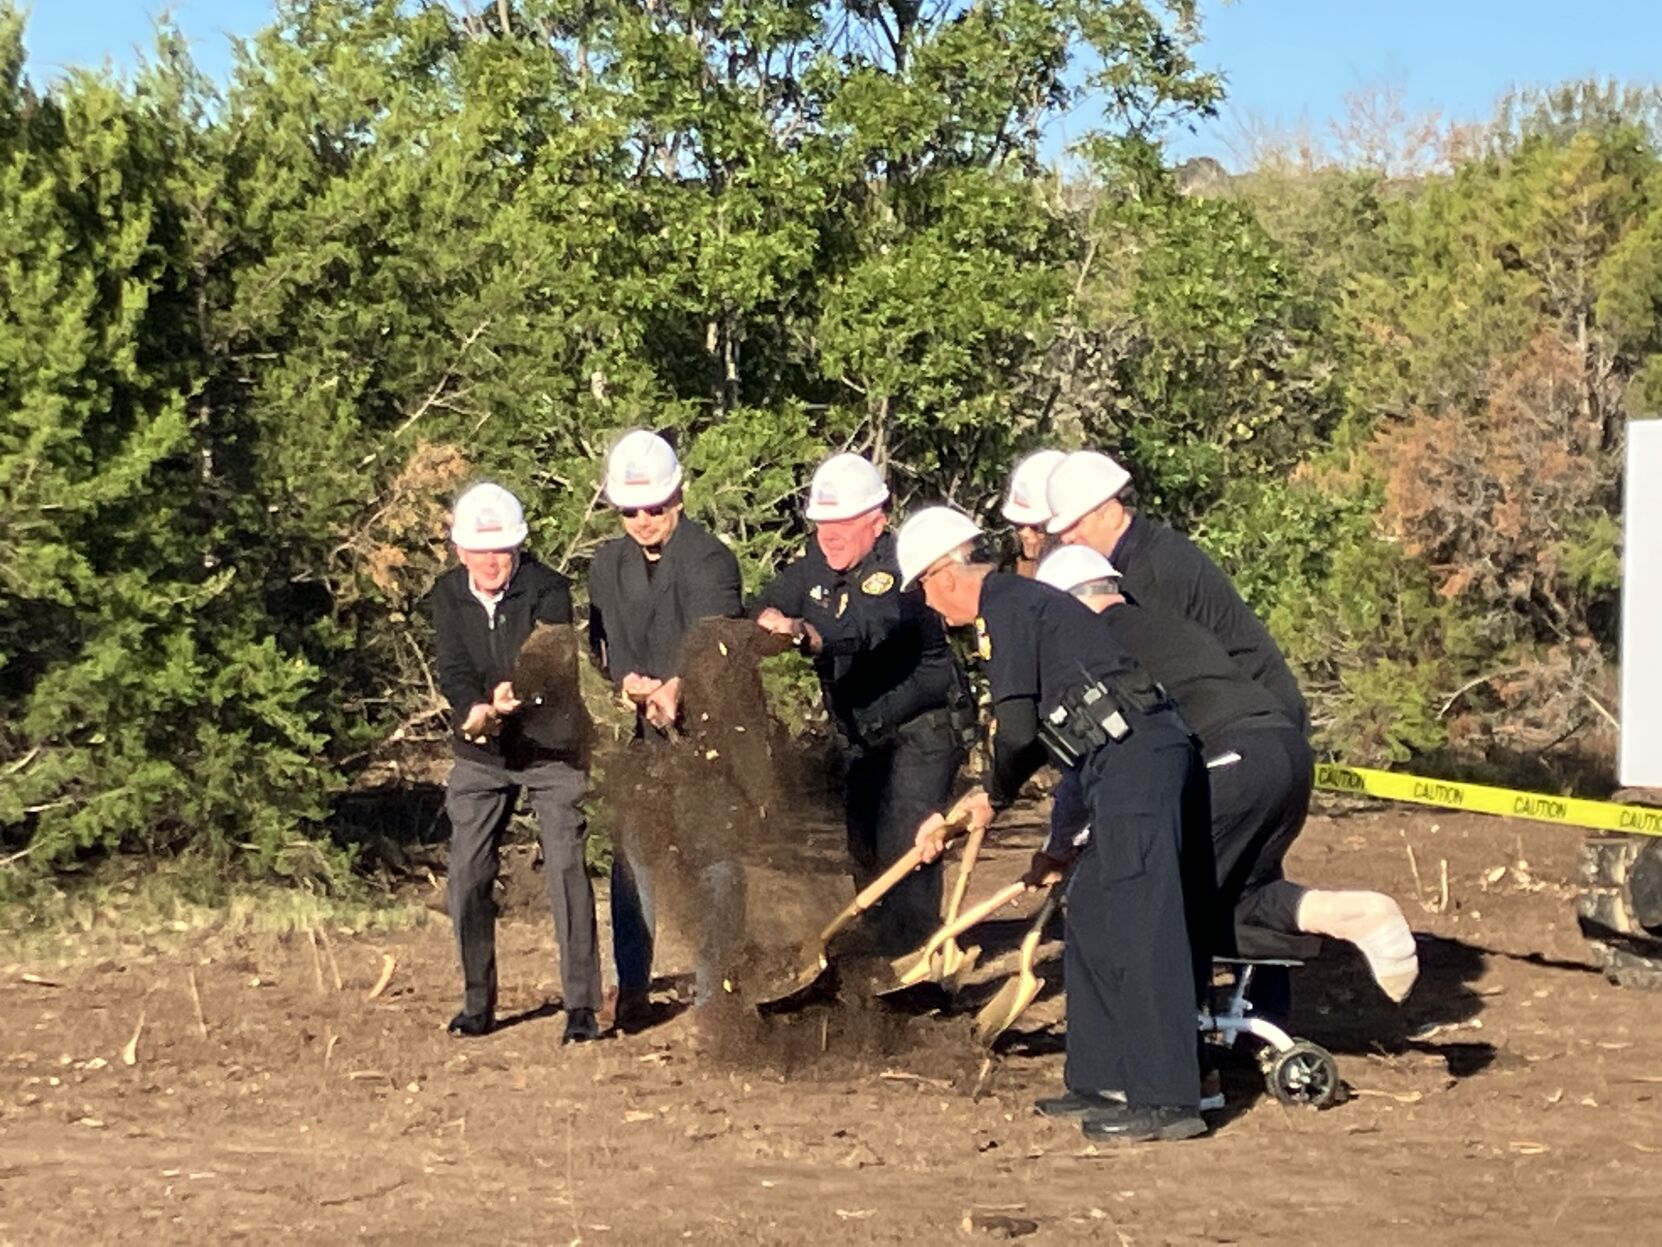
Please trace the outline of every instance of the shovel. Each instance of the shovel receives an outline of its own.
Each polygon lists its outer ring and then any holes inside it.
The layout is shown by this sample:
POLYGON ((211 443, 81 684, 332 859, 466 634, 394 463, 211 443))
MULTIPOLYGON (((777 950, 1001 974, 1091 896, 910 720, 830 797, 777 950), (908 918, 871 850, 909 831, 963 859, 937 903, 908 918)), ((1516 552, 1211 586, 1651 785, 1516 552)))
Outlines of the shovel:
POLYGON ((976 1015, 975 1029, 979 1042, 988 1047, 1015 1022, 1037 997, 1046 982, 1035 975, 1033 967, 1044 930, 1059 905, 1059 888, 1053 887, 1028 928, 1020 947, 1019 968, 976 1015))
POLYGON ((916 985, 932 978, 936 954, 948 941, 984 920, 998 909, 1021 896, 1027 889, 1025 882, 1018 880, 971 908, 940 928, 917 952, 895 960, 890 964, 896 976, 896 982, 876 993, 882 995, 916 985))
POLYGON ((800 967, 784 985, 771 993, 752 997, 757 1006, 776 1006, 808 991, 829 967, 828 946, 831 940, 851 922, 874 905, 895 886, 922 863, 921 849, 914 847, 858 893, 848 905, 832 919, 816 938, 808 941, 804 947, 800 967))
MULTIPOLYGON (((973 970, 982 949, 976 944, 967 949, 960 948, 955 936, 949 938, 938 948, 931 961, 929 978, 942 984, 949 993, 956 994, 965 978, 973 970)), ((956 920, 967 890, 970 877, 986 834, 985 825, 972 829, 966 843, 945 916, 945 923, 949 926, 956 920)))

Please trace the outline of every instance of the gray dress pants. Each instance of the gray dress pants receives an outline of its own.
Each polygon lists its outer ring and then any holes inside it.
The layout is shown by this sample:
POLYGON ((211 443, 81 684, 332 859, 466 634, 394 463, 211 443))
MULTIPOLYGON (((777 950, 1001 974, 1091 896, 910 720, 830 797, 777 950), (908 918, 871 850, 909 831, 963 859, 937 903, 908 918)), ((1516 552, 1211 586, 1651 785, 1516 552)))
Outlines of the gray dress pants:
POLYGON ((499 845, 521 788, 526 789, 537 824, 559 952, 564 1009, 599 1009, 601 994, 595 901, 583 858, 587 829, 579 804, 587 787, 585 773, 560 761, 542 761, 517 771, 458 757, 447 785, 445 804, 452 826, 448 873, 449 908, 457 936, 465 986, 464 1012, 494 1015, 497 993, 493 886, 499 870, 499 845))

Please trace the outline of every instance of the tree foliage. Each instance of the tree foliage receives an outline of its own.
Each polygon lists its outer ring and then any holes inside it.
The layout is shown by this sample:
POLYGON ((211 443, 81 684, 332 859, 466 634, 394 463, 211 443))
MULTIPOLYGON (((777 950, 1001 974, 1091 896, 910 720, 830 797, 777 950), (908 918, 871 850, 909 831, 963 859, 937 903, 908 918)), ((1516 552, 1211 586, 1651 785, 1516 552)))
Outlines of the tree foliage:
POLYGON ((690 470, 689 509, 732 542, 753 585, 803 541, 798 490, 827 451, 853 446, 886 463, 901 502, 940 496, 989 513, 1014 456, 1038 443, 1103 446, 1126 457, 1148 509, 1193 531, 1233 570, 1308 682, 1324 744, 1360 761, 1437 749, 1522 747, 1491 729, 1498 708, 1546 733, 1569 723, 1544 685, 1501 672, 1566 672, 1584 710, 1611 657, 1618 457, 1624 420, 1662 404, 1662 204, 1652 97, 1603 88, 1516 99, 1483 145, 1407 178, 1385 157, 1349 169, 1271 165, 1192 194, 1164 167, 1161 136, 1214 105, 1220 81, 1196 67, 1193 0, 998 0, 977 4, 543 0, 281 0, 272 26, 244 44, 224 88, 204 81, 165 27, 150 65, 128 80, 78 73, 39 88, 23 78, 19 12, 0 4, 0 268, 6 292, 0 359, 0 850, 16 863, 54 870, 113 849, 195 852, 263 872, 337 880, 347 861, 323 833, 334 797, 379 747, 438 732, 418 603, 444 561, 447 502, 467 480, 492 475, 526 497, 538 552, 578 577, 612 524, 596 505, 599 459, 618 430, 644 424, 674 438, 690 470), (1066 177, 1052 166, 1046 128, 1062 114, 1098 116, 1066 177))

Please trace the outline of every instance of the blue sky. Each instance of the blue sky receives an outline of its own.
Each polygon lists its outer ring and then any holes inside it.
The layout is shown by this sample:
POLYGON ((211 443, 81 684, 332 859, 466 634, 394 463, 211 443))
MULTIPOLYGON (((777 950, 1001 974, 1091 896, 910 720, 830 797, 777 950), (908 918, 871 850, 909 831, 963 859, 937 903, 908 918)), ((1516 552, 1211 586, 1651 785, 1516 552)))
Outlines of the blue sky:
MULTIPOLYGON (((1178 156, 1211 155, 1228 162, 1245 117, 1291 130, 1303 125, 1319 135, 1344 109, 1345 94, 1387 85, 1400 91, 1410 113, 1438 110, 1450 119, 1485 120, 1496 98, 1515 84, 1546 85, 1589 75, 1647 82, 1662 75, 1662 0, 1307 0, 1203 0, 1206 41, 1198 53, 1202 64, 1225 72, 1231 89, 1221 117, 1173 143, 1178 156)), ((205 71, 223 77, 231 64, 227 33, 247 35, 262 26, 272 9, 265 0, 86 0, 35 0, 27 36, 32 74, 45 78, 69 65, 109 62, 126 69, 150 41, 153 15, 170 6, 205 71)), ((1052 140, 1066 140, 1067 125, 1052 140)))

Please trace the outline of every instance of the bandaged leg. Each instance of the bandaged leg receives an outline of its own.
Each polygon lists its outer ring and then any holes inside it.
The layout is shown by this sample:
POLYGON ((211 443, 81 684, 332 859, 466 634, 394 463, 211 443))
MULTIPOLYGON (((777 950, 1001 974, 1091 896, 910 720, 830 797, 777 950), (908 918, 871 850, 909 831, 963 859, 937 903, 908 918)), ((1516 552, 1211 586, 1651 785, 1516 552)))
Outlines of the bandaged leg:
POLYGON ((1396 902, 1384 894, 1365 891, 1335 891, 1309 890, 1299 903, 1297 921, 1301 930, 1351 942, 1361 951, 1381 989, 1395 1002, 1401 1002, 1411 990, 1419 971, 1414 935, 1396 902))

